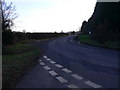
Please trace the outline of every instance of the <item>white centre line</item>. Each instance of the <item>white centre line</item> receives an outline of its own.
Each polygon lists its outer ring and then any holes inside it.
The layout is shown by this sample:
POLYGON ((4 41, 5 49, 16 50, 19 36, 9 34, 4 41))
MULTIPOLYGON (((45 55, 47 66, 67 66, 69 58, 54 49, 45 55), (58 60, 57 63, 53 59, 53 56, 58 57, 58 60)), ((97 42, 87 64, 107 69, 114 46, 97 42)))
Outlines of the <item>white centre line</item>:
POLYGON ((59 75, 54 71, 49 71, 49 73, 53 76, 59 75))
POLYGON ((51 61, 50 62, 50 63, 55 64, 57 62, 51 61))
POLYGON ((59 68, 62 68, 63 66, 59 64, 54 65, 59 68))
POLYGON ((45 63, 43 62, 39 63, 42 65, 45 65, 45 63))
POLYGON ((51 68, 47 66, 42 67, 46 70, 50 70, 51 68))
POLYGON ((45 58, 47 58, 47 56, 42 56, 45 58))
POLYGON ((72 84, 67 86, 69 88, 80 88, 72 84))
POLYGON ((66 68, 62 69, 62 70, 67 73, 71 73, 73 71, 71 71, 66 68))
POLYGON ((67 80, 60 76, 56 77, 56 79, 57 79, 62 83, 64 83, 69 82, 67 80))
POLYGON ((102 86, 96 84, 90 81, 86 81, 85 83, 90 86, 94 87, 95 88, 101 88, 102 86))
POLYGON ((49 61, 52 60, 48 58, 45 60, 49 61))
POLYGON ((76 74, 71 75, 78 80, 80 80, 84 78, 76 74))

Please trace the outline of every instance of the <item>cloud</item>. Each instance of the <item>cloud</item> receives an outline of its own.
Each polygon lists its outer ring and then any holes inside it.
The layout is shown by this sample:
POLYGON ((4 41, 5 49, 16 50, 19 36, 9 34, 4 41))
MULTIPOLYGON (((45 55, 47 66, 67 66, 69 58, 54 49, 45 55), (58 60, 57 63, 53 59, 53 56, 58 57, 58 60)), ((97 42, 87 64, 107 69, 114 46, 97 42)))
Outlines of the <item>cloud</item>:
MULTIPOLYGON (((60 32, 62 30, 66 32, 69 31, 74 31, 78 30, 78 29, 81 25, 84 20, 88 20, 92 14, 94 10, 94 5, 95 7, 96 0, 92 0, 93 2, 86 0, 51 0, 55 2, 54 3, 58 1, 60 2, 56 4, 58 5, 51 6, 53 7, 46 8, 42 8, 36 7, 38 8, 32 7, 34 9, 32 9, 27 17, 24 17, 22 16, 22 21, 24 22, 19 23, 20 22, 16 22, 16 26, 18 24, 18 26, 22 26, 23 25, 26 30, 26 31, 30 31, 31 32, 36 30, 38 32, 53 32, 55 31, 60 32)), ((46 1, 52 1, 50 0, 43 0, 46 1)), ((23 27, 20 29, 23 30, 23 27)), ((25 11, 26 13, 28 12, 26 11, 25 11)), ((24 14, 20 14, 22 15, 24 14)))

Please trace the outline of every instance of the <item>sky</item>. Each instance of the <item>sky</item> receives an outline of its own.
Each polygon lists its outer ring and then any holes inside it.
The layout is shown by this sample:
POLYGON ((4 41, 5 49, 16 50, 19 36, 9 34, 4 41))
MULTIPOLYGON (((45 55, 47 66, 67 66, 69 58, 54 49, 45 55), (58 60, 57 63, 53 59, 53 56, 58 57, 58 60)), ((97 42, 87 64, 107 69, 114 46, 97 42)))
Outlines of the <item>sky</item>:
POLYGON ((13 5, 16 6, 16 11, 15 11, 18 15, 18 16, 14 21, 15 25, 13 29, 13 31, 21 31, 25 30, 27 32, 59 32, 63 31, 66 32, 73 31, 77 31, 79 30, 81 26, 83 21, 86 20, 86 21, 90 18, 94 11, 95 3, 96 5, 96 0, 6 0, 6 2, 13 2, 13 5))

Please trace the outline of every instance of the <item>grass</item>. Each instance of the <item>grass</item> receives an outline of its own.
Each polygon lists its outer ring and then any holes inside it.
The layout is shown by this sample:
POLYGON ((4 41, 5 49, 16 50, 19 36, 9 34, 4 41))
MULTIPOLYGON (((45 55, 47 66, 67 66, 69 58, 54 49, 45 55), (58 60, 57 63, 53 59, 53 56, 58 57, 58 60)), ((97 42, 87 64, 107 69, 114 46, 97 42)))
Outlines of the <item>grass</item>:
MULTIPOLYGON (((2 84, 3 88, 7 88, 14 87, 15 85, 19 80, 26 72, 27 71, 33 66, 37 63, 37 58, 38 60, 39 56, 42 56, 43 52, 43 50, 41 48, 39 49, 36 47, 29 44, 26 44, 30 42, 43 41, 57 38, 59 37, 55 37, 53 38, 49 38, 37 40, 26 40, 11 46, 12 45, 4 47, 2 51, 2 55, 3 53, 2 58, 2 82, 3 80, 2 84)), ((63 37, 62 35, 61 37, 63 37)))
POLYGON ((17 44, 10 46, 12 45, 8 46, 7 46, 4 48, 3 49, 2 53, 3 51, 3 55, 14 54, 18 54, 24 52, 26 52, 30 50, 34 49, 34 47, 30 45, 26 44, 17 43, 17 44))
POLYGON ((108 48, 113 49, 120 49, 119 44, 119 42, 113 41, 108 41, 103 44, 100 43, 96 41, 90 39, 88 35, 81 35, 77 36, 80 42, 86 44, 92 45, 100 47, 108 48))
POLYGON ((39 58, 40 53, 37 48, 31 45, 27 44, 18 44, 11 46, 7 46, 7 47, 3 49, 4 55, 2 57, 2 72, 3 72, 2 74, 3 84, 2 83, 4 89, 5 88, 13 87, 20 78, 24 75, 27 70, 31 68, 31 67, 37 63, 37 59, 39 58))

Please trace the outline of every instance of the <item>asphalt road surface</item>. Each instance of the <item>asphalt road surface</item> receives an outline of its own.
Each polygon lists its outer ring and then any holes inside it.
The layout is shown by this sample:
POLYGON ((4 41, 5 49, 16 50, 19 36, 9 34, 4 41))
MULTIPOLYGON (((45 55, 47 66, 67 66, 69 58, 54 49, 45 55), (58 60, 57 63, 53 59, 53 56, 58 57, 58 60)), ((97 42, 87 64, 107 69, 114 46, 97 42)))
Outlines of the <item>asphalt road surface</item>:
POLYGON ((79 42, 75 42, 73 39, 73 36, 68 36, 66 37, 57 39, 41 43, 39 42, 38 41, 36 45, 41 47, 45 50, 45 54, 38 60, 38 64, 29 71, 20 81, 16 87, 17 88, 117 88, 118 86, 118 57, 119 51, 102 48, 86 45, 79 42))

